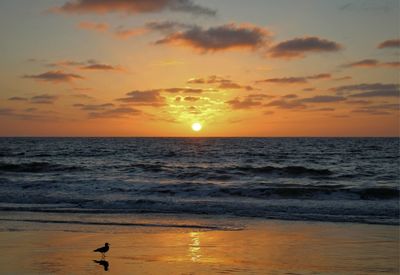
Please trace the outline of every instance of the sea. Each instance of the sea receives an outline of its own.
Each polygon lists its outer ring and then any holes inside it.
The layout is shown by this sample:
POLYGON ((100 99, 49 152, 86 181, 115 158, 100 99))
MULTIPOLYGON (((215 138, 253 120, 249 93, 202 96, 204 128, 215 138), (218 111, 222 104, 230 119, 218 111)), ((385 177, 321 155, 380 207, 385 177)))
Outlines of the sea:
POLYGON ((39 222, 46 222, 46 216, 69 214, 69 220, 87 214, 98 218, 93 224, 101 223, 105 216, 158 215, 166 214, 172 216, 197 215, 205 217, 291 220, 399 225, 399 156, 399 138, 0 138, 0 216, 7 221, 7 213, 13 213, 13 219, 41 215, 39 222))

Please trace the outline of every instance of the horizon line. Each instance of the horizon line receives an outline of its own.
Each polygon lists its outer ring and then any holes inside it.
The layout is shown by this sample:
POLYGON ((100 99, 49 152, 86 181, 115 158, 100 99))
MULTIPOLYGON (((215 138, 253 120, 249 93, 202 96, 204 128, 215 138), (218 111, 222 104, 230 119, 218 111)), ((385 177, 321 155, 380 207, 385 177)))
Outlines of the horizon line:
POLYGON ((400 134, 399 136, 44 136, 46 135, 40 136, 36 136, 23 135, 19 136, 0 136, 0 138, 400 138, 400 134))

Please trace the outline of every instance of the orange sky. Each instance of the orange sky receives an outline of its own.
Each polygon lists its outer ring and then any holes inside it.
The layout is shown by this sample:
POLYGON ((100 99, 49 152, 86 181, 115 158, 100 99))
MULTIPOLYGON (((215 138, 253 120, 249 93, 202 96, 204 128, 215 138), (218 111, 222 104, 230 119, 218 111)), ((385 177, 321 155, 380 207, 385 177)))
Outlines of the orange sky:
POLYGON ((386 0, 378 1, 276 1, 254 0, 246 1, 230 0, 168 0, 146 1, 141 0, 93 1, 86 0, 28 1, 24 2, 7 0, 0 4, 0 26, 3 36, 1 47, 4 56, 0 64, 0 136, 399 136, 399 5, 397 1, 386 0), (199 132, 194 132, 190 126, 195 122, 201 123, 204 128, 199 132))

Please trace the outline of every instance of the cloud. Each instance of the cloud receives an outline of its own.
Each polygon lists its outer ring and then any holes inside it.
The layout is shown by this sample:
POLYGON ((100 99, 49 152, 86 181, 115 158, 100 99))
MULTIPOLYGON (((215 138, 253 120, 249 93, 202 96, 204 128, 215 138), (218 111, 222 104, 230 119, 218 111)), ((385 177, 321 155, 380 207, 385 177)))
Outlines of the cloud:
POLYGON ((15 119, 33 121, 31 120, 46 121, 58 121, 62 120, 58 115, 57 117, 57 113, 53 111, 40 111, 36 108, 28 108, 23 110, 19 110, 8 108, 0 108, 0 116, 3 116, 15 119))
POLYGON ((40 95, 34 96, 30 98, 20 97, 11 97, 7 99, 10 101, 25 101, 23 102, 30 101, 31 103, 38 104, 52 104, 56 101, 58 97, 56 96, 49 95, 45 94, 40 95))
POLYGON ((191 106, 187 108, 188 112, 191 114, 199 115, 203 113, 199 110, 199 109, 194 106, 191 106))
POLYGON ((109 30, 109 25, 105 23, 99 23, 84 21, 86 22, 81 22, 78 24, 78 28, 82 29, 95 31, 100 32, 105 32, 109 30))
POLYGON ((146 29, 142 28, 125 28, 121 26, 114 31, 114 33, 117 37, 122 39, 126 39, 143 34, 147 31, 146 29))
POLYGON ((264 105, 264 106, 269 107, 276 107, 282 109, 299 109, 303 110, 308 109, 311 111, 332 111, 332 107, 327 107, 314 109, 310 109, 311 106, 308 104, 315 104, 334 103, 344 101, 347 99, 344 97, 339 96, 319 95, 315 96, 306 98, 298 98, 298 96, 294 94, 288 94, 280 97, 280 99, 274 100, 264 105))
POLYGON ((350 104, 355 104, 360 105, 369 104, 372 102, 365 100, 348 100, 347 103, 350 104))
POLYGON ((257 106, 261 106, 262 104, 262 103, 258 101, 254 101, 253 99, 249 98, 243 99, 245 100, 240 100, 239 98, 235 98, 235 99, 227 101, 226 103, 230 105, 232 109, 250 109, 257 106))
POLYGON ((77 103, 72 106, 86 112, 90 118, 124 118, 126 117, 138 115, 142 113, 141 111, 130 107, 124 106, 120 106, 116 107, 115 104, 111 103, 95 104, 85 104, 77 103))
POLYGON ((378 49, 393 48, 400 48, 400 39, 390 39, 392 40, 388 40, 384 41, 377 46, 378 49))
POLYGON ((74 104, 73 106, 82 110, 87 111, 103 111, 114 107, 114 104, 110 103, 105 103, 103 104, 74 104))
POLYGON ((80 69, 85 70, 90 70, 107 71, 120 71, 124 70, 122 68, 118 66, 114 66, 106 64, 96 63, 97 64, 92 64, 81 67, 80 68, 80 69))
POLYGON ((90 112, 89 115, 90 118, 124 118, 132 116, 136 116, 141 114, 143 113, 139 110, 129 107, 118 107, 108 110, 101 111, 95 112, 90 112))
POLYGON ((319 95, 313 97, 300 99, 299 102, 304 103, 329 103, 334 102, 345 101, 346 99, 345 97, 337 96, 325 96, 319 95))
POLYGON ((11 97, 7 99, 10 101, 26 101, 29 99, 22 97, 11 97))
POLYGON ((35 104, 52 104, 56 101, 58 97, 56 96, 55 96, 44 94, 40 95, 39 95, 31 97, 30 101, 35 104))
POLYGON ((86 94, 79 93, 77 94, 71 94, 71 97, 80 98, 78 99, 87 100, 94 100, 95 98, 86 94))
POLYGON ((185 31, 175 32, 168 35, 164 38, 156 42, 156 44, 169 44, 189 47, 202 52, 230 50, 233 49, 241 49, 254 50, 265 46, 270 37, 269 32, 265 29, 250 25, 237 25, 233 23, 230 24, 204 29, 198 26, 193 26, 185 31))
POLYGON ((210 90, 206 90, 198 88, 193 88, 185 87, 183 88, 172 88, 158 89, 157 91, 161 92, 162 91, 169 93, 186 93, 199 94, 210 90))
POLYGON ((146 91, 134 91, 127 93, 127 97, 117 99, 117 101, 138 105, 151 106, 156 107, 165 105, 165 97, 161 96, 159 90, 148 90, 146 91))
POLYGON ((0 116, 5 116, 13 113, 14 111, 14 109, 8 108, 0 108, 0 116))
POLYGON ((400 104, 398 103, 389 103, 387 104, 381 104, 366 106, 364 106, 361 108, 354 109, 352 112, 359 113, 366 113, 372 115, 388 115, 394 113, 392 112, 398 113, 400 109, 400 104))
POLYGON ((256 81, 256 83, 264 83, 283 84, 303 84, 308 83, 308 80, 317 80, 330 78, 331 76, 330 74, 322 73, 324 74, 319 74, 301 77, 291 77, 273 78, 261 80, 256 81))
POLYGON ((359 1, 353 1, 349 3, 344 4, 339 7, 340 10, 345 11, 347 10, 352 11, 356 11, 360 12, 363 11, 378 12, 382 12, 387 13, 391 11, 399 9, 398 8, 398 1, 394 0, 382 0, 378 1, 370 0, 372 1, 366 0, 361 0, 359 1))
POLYGON ((0 116, 8 117, 18 119, 27 120, 31 120, 36 118, 36 116, 29 114, 25 114, 21 113, 14 109, 8 108, 0 108, 0 116))
POLYGON ((212 75, 207 78, 192 78, 187 81, 188 84, 218 84, 218 88, 221 89, 244 89, 248 91, 251 91, 255 89, 252 86, 248 85, 241 85, 229 79, 214 75, 212 75))
POLYGON ((217 87, 220 89, 244 89, 248 91, 251 91, 255 89, 253 87, 249 85, 243 86, 239 84, 229 80, 227 81, 219 83, 221 84, 217 87))
POLYGON ((274 46, 269 50, 268 55, 274 58, 301 58, 310 53, 331 52, 336 52, 344 48, 343 46, 333 41, 328 40, 317 37, 305 37, 301 38, 296 38, 282 42, 274 46))
POLYGON ((367 109, 356 109, 351 112, 356 113, 364 113, 372 115, 389 115, 392 113, 384 111, 379 111, 367 109))
POLYGON ((350 76, 345 76, 341 77, 338 77, 332 80, 337 81, 341 81, 350 80, 353 78, 350 76))
POLYGON ((291 100, 293 101, 282 99, 276 99, 278 100, 274 100, 264 105, 264 106, 269 107, 276 107, 282 109, 305 109, 306 107, 306 105, 296 100, 291 100))
POLYGON ((381 62, 375 59, 365 59, 356 62, 350 63, 343 65, 343 67, 352 68, 356 67, 365 68, 388 67, 390 67, 395 68, 400 67, 400 62, 395 61, 393 62, 381 62))
POLYGON ((188 80, 187 83, 190 84, 204 84, 208 83, 206 79, 202 78, 192 78, 188 80))
POLYGON ((289 99, 299 98, 298 97, 296 94, 288 94, 283 96, 282 97, 282 98, 289 99))
POLYGON ((185 99, 183 100, 190 102, 194 102, 199 100, 201 98, 196 97, 188 96, 183 98, 185 99))
POLYGON ((237 97, 234 99, 225 102, 229 104, 232 109, 250 109, 254 107, 261 106, 263 100, 268 98, 272 98, 273 96, 268 95, 264 94, 251 94, 247 96, 242 100, 237 97))
POLYGON ((380 90, 364 92, 350 95, 348 96, 352 97, 399 97, 400 95, 400 91, 397 89, 393 89, 395 90, 380 90))
POLYGON ((55 84, 69 82, 71 82, 75 80, 80 80, 85 78, 79 75, 70 73, 66 73, 60 70, 57 71, 49 71, 41 74, 35 75, 26 75, 22 77, 25 78, 34 79, 36 80, 54 83, 55 84))
POLYGON ((133 14, 142 13, 160 12, 166 10, 181 12, 184 12, 196 15, 216 16, 216 11, 212 9, 195 4, 192 0, 115 0, 70 0, 60 7, 51 9, 56 12, 73 13, 81 14, 90 13, 100 14, 115 13, 133 14))
POLYGON ((52 63, 47 64, 48 67, 74 67, 78 69, 92 71, 124 71, 124 69, 120 66, 116 65, 112 65, 101 63, 96 60, 92 59, 90 59, 86 61, 81 61, 63 60, 52 63))
POLYGON ((149 30, 161 32, 161 33, 168 34, 179 31, 184 29, 188 29, 196 27, 195 25, 191 25, 183 23, 172 21, 153 21, 145 24, 145 28, 149 30))
POLYGON ((343 93, 357 91, 371 91, 384 90, 398 90, 399 88, 399 84, 389 83, 390 84, 378 83, 360 83, 362 84, 357 84, 340 86, 330 89, 339 93, 343 93))
POLYGON ((257 83, 265 83, 284 84, 302 84, 307 83, 307 79, 304 77, 285 77, 281 78, 269 78, 271 79, 259 80, 255 82, 257 83))
POLYGON ((305 77, 310 80, 328 79, 331 78, 331 74, 325 73, 320 73, 322 74, 318 74, 305 77))
POLYGON ((331 88, 331 90, 335 92, 340 95, 343 94, 350 93, 349 97, 366 97, 364 98, 371 97, 399 97, 400 93, 399 84, 390 83, 386 84, 382 83, 362 83, 360 84, 348 85, 331 88), (354 94, 353 92, 360 92, 354 94))
POLYGON ((82 66, 86 64, 85 62, 81 62, 69 60, 63 60, 59 61, 51 63, 47 63, 46 66, 49 67, 71 67, 82 66))

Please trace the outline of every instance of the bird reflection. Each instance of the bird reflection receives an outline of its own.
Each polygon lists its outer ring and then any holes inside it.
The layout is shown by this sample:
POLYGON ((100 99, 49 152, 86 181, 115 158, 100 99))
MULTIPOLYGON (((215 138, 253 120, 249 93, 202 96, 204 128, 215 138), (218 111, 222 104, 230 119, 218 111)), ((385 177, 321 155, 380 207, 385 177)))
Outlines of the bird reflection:
POLYGON ((93 262, 94 262, 102 266, 103 266, 104 270, 104 271, 108 271, 109 266, 109 262, 103 259, 101 260, 93 260, 93 262))

